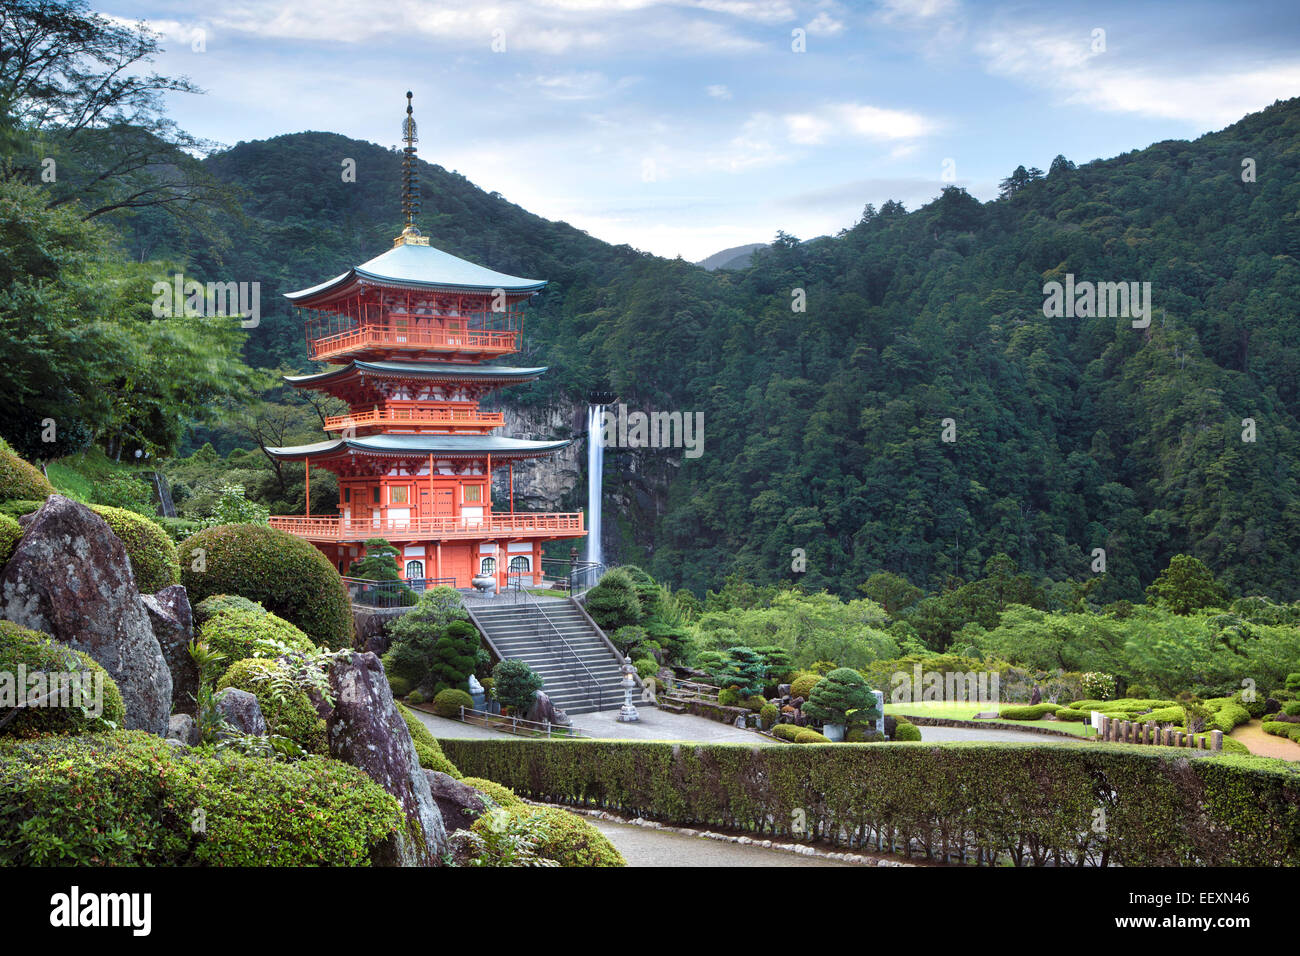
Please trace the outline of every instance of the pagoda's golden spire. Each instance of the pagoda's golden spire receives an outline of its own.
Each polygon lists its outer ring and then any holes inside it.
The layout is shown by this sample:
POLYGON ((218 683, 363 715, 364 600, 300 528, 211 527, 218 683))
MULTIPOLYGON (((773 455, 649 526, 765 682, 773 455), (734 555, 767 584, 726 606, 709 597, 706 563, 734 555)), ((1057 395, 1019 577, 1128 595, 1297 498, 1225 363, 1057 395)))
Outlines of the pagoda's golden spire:
POLYGON ((405 222, 403 232, 394 241, 395 246, 406 244, 428 245, 428 237, 422 237, 413 222, 420 209, 418 171, 415 164, 417 135, 417 128, 413 117, 412 92, 408 91, 406 95, 408 102, 403 127, 403 137, 405 144, 402 165, 402 206, 405 222))

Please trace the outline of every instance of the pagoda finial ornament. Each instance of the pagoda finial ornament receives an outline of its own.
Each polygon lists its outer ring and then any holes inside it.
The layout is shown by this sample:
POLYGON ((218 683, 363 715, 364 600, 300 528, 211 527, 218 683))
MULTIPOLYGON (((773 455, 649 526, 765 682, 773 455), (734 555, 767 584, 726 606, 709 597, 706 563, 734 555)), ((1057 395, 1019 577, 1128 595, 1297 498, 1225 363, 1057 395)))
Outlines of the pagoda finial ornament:
POLYGON ((417 127, 413 118, 412 91, 407 91, 406 95, 408 102, 405 118, 403 122, 403 137, 405 144, 402 165, 402 205, 405 222, 404 230, 394 241, 395 246, 406 244, 427 245, 429 240, 421 235, 413 220, 420 209, 418 173, 415 163, 416 155, 417 127))

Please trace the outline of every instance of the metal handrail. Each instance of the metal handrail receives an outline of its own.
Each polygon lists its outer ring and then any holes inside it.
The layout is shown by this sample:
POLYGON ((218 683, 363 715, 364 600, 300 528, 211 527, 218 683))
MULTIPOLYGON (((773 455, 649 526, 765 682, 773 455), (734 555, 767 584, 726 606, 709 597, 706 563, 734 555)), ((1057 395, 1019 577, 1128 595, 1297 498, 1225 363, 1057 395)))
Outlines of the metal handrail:
MULTIPOLYGON (((515 596, 514 603, 518 603, 520 595, 530 605, 534 614, 534 632, 549 648, 551 644, 547 638, 541 636, 536 618, 540 617, 552 631, 585 674, 588 687, 593 689, 598 709, 603 711, 603 695, 598 681, 555 625, 545 613, 540 604, 526 589, 520 587, 516 584, 513 589, 515 596)), ((567 662, 562 661, 566 669, 581 682, 583 678, 571 669, 567 662)))
POLYGON ((482 718, 485 724, 493 724, 495 728, 507 733, 517 733, 521 725, 525 731, 534 730, 545 733, 548 738, 556 732, 554 728, 564 728, 561 736, 586 738, 585 734, 570 725, 554 724, 548 721, 537 722, 513 716, 505 716, 484 711, 475 710, 462 705, 459 709, 461 722, 470 723, 466 718, 467 714, 482 718), (501 726, 506 720, 511 722, 511 728, 501 726))

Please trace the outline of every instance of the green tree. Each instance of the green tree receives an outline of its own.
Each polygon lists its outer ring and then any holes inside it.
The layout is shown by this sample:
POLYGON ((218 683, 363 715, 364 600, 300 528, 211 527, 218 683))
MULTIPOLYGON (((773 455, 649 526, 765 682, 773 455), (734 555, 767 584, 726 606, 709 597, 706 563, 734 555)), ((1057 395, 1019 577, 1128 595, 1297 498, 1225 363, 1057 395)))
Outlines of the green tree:
POLYGON ((542 689, 544 682, 525 661, 517 659, 509 659, 499 662, 493 669, 493 687, 496 697, 516 715, 523 715, 531 708, 538 690, 542 689))
POLYGON ((868 598, 881 605, 891 617, 897 617, 911 607, 924 596, 924 592, 919 588, 911 584, 906 578, 889 571, 877 571, 857 588, 868 598))
POLYGON ((815 685, 803 707, 803 713, 825 723, 845 724, 851 726, 872 723, 881 715, 871 688, 861 674, 849 668, 839 668, 831 671, 815 685))
POLYGON ((1192 555, 1180 554, 1174 556, 1167 567, 1145 591, 1150 604, 1166 608, 1176 614, 1185 615, 1202 608, 1223 606, 1227 597, 1225 590, 1219 585, 1210 569, 1192 555))

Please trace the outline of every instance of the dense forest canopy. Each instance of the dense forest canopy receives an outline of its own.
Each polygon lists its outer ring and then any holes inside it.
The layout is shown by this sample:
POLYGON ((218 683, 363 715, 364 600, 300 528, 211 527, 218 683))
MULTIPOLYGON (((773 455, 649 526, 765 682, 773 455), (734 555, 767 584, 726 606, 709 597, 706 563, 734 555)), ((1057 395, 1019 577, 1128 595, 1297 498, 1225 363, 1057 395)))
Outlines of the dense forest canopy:
MULTIPOLYGON (((737 569, 759 581, 792 580, 847 595, 875 570, 892 570, 930 589, 973 578, 996 552, 1047 579, 1087 578, 1102 547, 1107 561, 1096 599, 1136 598, 1175 552, 1197 554, 1234 590, 1263 590, 1281 599, 1299 597, 1300 511, 1296 481, 1300 299, 1300 102, 1293 99, 1194 142, 1164 142, 1108 160, 1076 165, 1061 157, 1048 172, 1016 170, 997 201, 981 204, 957 187, 912 213, 891 201, 836 237, 802 243, 783 234, 744 269, 714 272, 602 243, 578 230, 541 219, 435 165, 423 164, 424 230, 441 248, 505 271, 551 280, 532 313, 523 361, 549 363, 553 372, 513 401, 573 400, 606 381, 630 407, 705 412, 704 456, 683 462, 655 505, 625 517, 623 550, 662 578, 701 591, 737 569), (1149 328, 1135 329, 1128 318, 1044 318, 1044 286, 1069 275, 1083 282, 1150 282, 1153 315, 1149 328), (804 549, 806 571, 792 572, 793 549, 804 549), (943 420, 952 418, 956 441, 942 441, 943 420), (1254 442, 1243 441, 1243 419, 1254 420, 1254 442), (1254 180, 1242 176, 1244 158, 1253 159, 1254 180)), ((204 162, 213 178, 242 187, 244 220, 225 220, 222 242, 175 248, 152 230, 128 222, 129 244, 191 257, 200 272, 260 280, 271 294, 322 280, 386 248, 398 218, 399 153, 327 133, 302 133, 237 146, 204 162), (354 158, 357 182, 344 182, 339 166, 354 158)), ((305 366, 300 326, 283 306, 269 304, 246 349, 252 364, 305 366)), ((608 482, 638 480, 619 463, 630 453, 611 452, 608 482)))
MULTIPOLYGON (((579 405, 590 388, 609 387, 632 409, 704 413, 704 454, 684 459, 680 450, 609 450, 606 491, 620 493, 615 554, 700 595, 737 571, 758 584, 786 582, 851 598, 874 572, 891 571, 932 592, 978 580, 992 556, 1004 555, 1040 585, 1092 580, 1088 601, 1136 600, 1175 553, 1195 554, 1231 592, 1300 598, 1300 494, 1295 475, 1300 408, 1300 100, 1289 100, 1193 142, 1166 141, 1107 160, 1012 171, 998 200, 982 204, 954 185, 914 212, 888 201, 836 236, 804 242, 782 233, 743 267, 711 271, 602 242, 567 224, 546 221, 436 165, 421 161, 422 229, 438 247, 505 272, 550 280, 531 310, 519 363, 550 365, 548 376, 507 396, 520 406, 579 405), (1152 319, 1144 329, 1124 317, 1045 317, 1046 282, 1150 282, 1152 319), (676 458, 672 467, 646 468, 650 455, 676 458)), ((229 469, 269 506, 296 502, 296 473, 263 462, 255 446, 317 438, 320 412, 276 384, 276 372, 309 368, 300 325, 280 293, 320 282, 387 249, 400 221, 400 152, 324 131, 290 134, 180 161, 187 140, 153 108, 170 79, 155 77, 147 89, 126 91, 112 121, 73 129, 64 117, 77 90, 45 91, 57 109, 6 113, 1 325, 25 364, 9 370, 0 433, 36 459, 94 441, 113 455, 140 446, 160 457, 213 443, 226 458, 204 457, 201 470, 229 469), (149 315, 150 282, 180 270, 197 280, 261 283, 261 325, 250 330, 149 315), (87 186, 123 156, 98 148, 136 104, 147 125, 119 150, 143 149, 143 195, 186 198, 104 210, 114 197, 87 186), (65 445, 41 447, 32 429, 49 414, 68 422, 65 445), (43 143, 68 162, 58 183, 38 182, 43 143)), ((112 33, 107 48, 147 61, 151 50, 112 33)))

